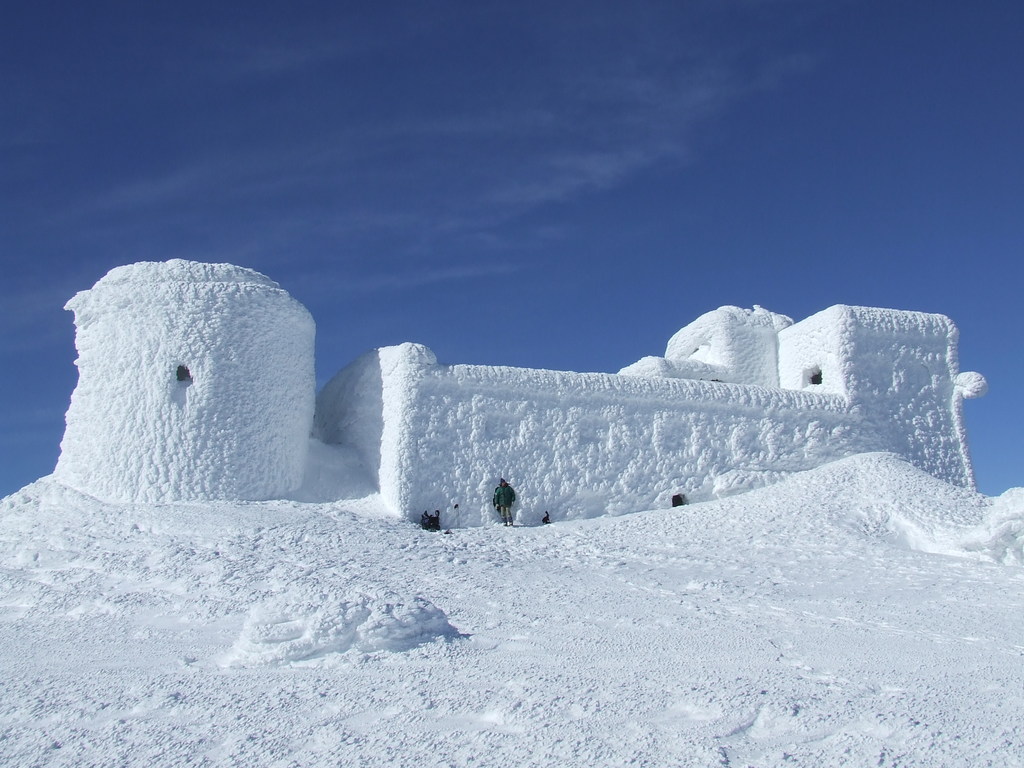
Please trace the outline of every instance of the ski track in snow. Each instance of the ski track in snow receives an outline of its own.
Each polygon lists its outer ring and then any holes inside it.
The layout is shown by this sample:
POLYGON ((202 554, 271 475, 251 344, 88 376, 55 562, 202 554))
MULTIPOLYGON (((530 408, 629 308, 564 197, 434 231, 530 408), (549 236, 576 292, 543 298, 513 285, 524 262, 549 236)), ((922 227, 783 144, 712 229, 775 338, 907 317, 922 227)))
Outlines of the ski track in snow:
POLYGON ((530 528, 472 528, 446 535, 421 531, 383 512, 375 497, 332 504, 105 505, 44 480, 0 502, 0 647, 3 651, 0 709, 0 764, 15 766, 175 765, 358 766, 1003 766, 1024 765, 1024 610, 1024 572, 1011 555, 1021 544, 1005 533, 1024 516, 940 483, 887 456, 867 456, 836 463, 766 489, 708 504, 530 528))

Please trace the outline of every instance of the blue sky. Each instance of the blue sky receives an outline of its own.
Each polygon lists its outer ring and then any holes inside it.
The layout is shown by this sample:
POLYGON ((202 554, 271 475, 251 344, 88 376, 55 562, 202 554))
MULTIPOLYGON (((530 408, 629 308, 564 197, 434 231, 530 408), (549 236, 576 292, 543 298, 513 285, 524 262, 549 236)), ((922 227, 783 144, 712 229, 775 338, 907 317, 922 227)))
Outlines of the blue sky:
POLYGON ((674 331, 715 306, 759 304, 797 319, 839 302, 945 313, 961 328, 961 368, 985 373, 991 392, 964 407, 980 489, 991 495, 1024 483, 1024 418, 1020 260, 1024 238, 1024 45, 1024 4, 827 0, 691 0, 675 2, 342 2, 172 4, 35 2, 0 11, 0 246, 4 267, 0 301, 0 495, 48 473, 56 462, 67 403, 76 380, 73 321, 63 302, 119 264, 176 257, 241 264, 268 274, 309 308, 317 322, 318 379, 321 383, 364 350, 407 340, 428 344, 442 361, 612 372, 644 355, 659 355, 674 331))

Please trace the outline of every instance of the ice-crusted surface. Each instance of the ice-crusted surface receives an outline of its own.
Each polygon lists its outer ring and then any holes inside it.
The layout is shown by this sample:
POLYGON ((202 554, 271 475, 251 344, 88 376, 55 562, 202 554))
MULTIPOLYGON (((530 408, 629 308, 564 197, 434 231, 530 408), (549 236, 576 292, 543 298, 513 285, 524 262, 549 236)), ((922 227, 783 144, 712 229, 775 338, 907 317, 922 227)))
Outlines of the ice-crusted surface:
POLYGON ((73 394, 56 477, 69 486, 107 500, 332 498, 332 472, 340 477, 364 469, 392 509, 417 519, 422 510, 461 504, 460 526, 491 521, 488 498, 499 476, 507 476, 519 490, 518 512, 522 520, 537 519, 546 511, 556 520, 626 512, 665 504, 677 493, 696 501, 750 490, 843 456, 866 451, 894 451, 937 477, 965 486, 973 486, 960 401, 985 393, 984 377, 957 371, 956 328, 944 315, 837 305, 799 323, 763 308, 722 307, 700 317, 670 338, 664 358, 646 357, 616 375, 466 365, 440 366, 427 346, 410 343, 373 350, 342 370, 313 401, 313 323, 305 309, 265 276, 233 265, 175 261, 121 266, 67 303, 75 313, 80 380, 73 394), (309 452, 309 434, 342 450, 309 452))
POLYGON ((383 381, 379 350, 374 350, 359 357, 332 378, 317 395, 313 435, 326 444, 345 444, 353 448, 376 482, 380 474, 383 427, 383 381))
POLYGON ((223 666, 278 666, 288 664, 333 663, 336 655, 352 650, 364 653, 383 651, 400 652, 439 638, 455 637, 459 634, 448 622, 444 613, 423 597, 412 595, 405 596, 368 585, 344 589, 332 584, 311 589, 300 586, 276 595, 250 609, 237 640, 218 662, 223 666))
POLYGON ((413 496, 409 478, 416 470, 408 463, 418 459, 419 431, 425 427, 415 401, 420 383, 437 362, 431 350, 421 344, 405 343, 396 346, 377 349, 360 357, 328 382, 318 396, 316 402, 315 435, 323 441, 351 447, 369 470, 384 499, 395 511, 409 511, 413 496))
POLYGON ((687 380, 576 373, 484 366, 443 366, 421 345, 400 345, 365 356, 325 387, 318 402, 318 423, 324 438, 350 444, 363 455, 372 456, 379 445, 381 462, 377 477, 384 500, 416 520, 424 509, 445 509, 460 503, 459 525, 481 525, 493 520, 490 495, 499 477, 506 477, 517 488, 519 521, 537 521, 546 510, 554 520, 622 513, 668 504, 672 494, 683 493, 694 500, 756 488, 791 472, 812 468, 837 456, 886 447, 876 436, 851 430, 845 399, 835 396, 687 380))
POLYGON ((950 319, 944 315, 863 307, 841 307, 847 318, 841 325, 847 332, 847 392, 853 409, 863 416, 865 429, 886 432, 888 436, 887 450, 894 451, 935 476, 963 486, 974 487, 974 480, 961 409, 963 393, 954 386, 958 372, 958 331, 950 319))
POLYGON ((992 510, 980 524, 959 539, 960 548, 964 551, 1005 564, 1024 565, 1024 488, 1012 488, 992 500, 992 510))
POLYGON ((108 500, 253 499, 279 497, 301 484, 313 413, 314 381, 313 347, 314 325, 308 311, 272 281, 256 272, 224 264, 205 264, 176 260, 164 263, 140 263, 114 269, 90 290, 80 292, 66 304, 75 314, 79 378, 69 406, 56 477, 69 486, 108 500))
MULTIPOLYGON (((517 490, 520 522, 538 520, 546 510, 552 519, 573 519, 667 505, 675 493, 699 501, 752 489, 844 456, 871 451, 893 451, 940 479, 970 487, 973 483, 959 408, 961 393, 956 387, 955 328, 945 316, 837 306, 792 327, 762 310, 758 330, 772 332, 781 326, 782 371, 791 388, 753 386, 662 375, 672 360, 647 358, 636 364, 635 375, 589 374, 500 367, 438 364, 429 349, 410 344, 380 349, 360 359, 325 388, 318 402, 318 424, 324 439, 351 445, 378 465, 377 478, 384 500, 415 520, 424 509, 444 509, 460 503, 459 525, 486 524, 494 519, 489 500, 499 477, 506 477, 517 490), (824 376, 820 383, 811 380, 810 371, 824 376)), ((963 391, 981 388, 974 377, 965 377, 963 391)))
POLYGON ((732 306, 725 306, 704 314, 676 333, 668 342, 664 357, 679 370, 695 364, 705 364, 714 372, 714 376, 701 375, 696 378, 713 378, 724 381, 773 387, 778 387, 777 344, 777 332, 792 323, 791 319, 760 307, 749 310, 732 306))
POLYGON ((46 479, 0 501, 0 762, 5 766, 301 766, 305 768, 502 765, 560 768, 721 765, 790 768, 833 766, 1012 766, 1024 764, 1024 594, 1021 590, 1024 490, 991 499, 937 480, 892 455, 866 454, 827 464, 749 493, 686 507, 534 527, 458 529, 450 535, 426 532, 388 513, 379 496, 353 497, 329 505, 290 502, 105 504, 46 479))
POLYGON ((280 289, 280 285, 268 277, 251 269, 226 263, 199 262, 182 259, 173 259, 163 262, 141 262, 120 266, 112 269, 95 284, 94 288, 122 287, 129 285, 144 290, 156 282, 185 282, 194 284, 207 283, 242 283, 252 286, 261 286, 274 289, 280 289))
POLYGON ((780 331, 778 345, 780 387, 794 390, 807 390, 846 395, 851 363, 847 341, 850 334, 846 314, 843 307, 835 306, 819 312, 780 331), (819 382, 811 383, 816 374, 821 377, 819 382))
POLYGON ((639 360, 619 370, 618 375, 649 377, 696 379, 714 381, 723 381, 726 374, 721 366, 693 359, 675 360, 653 356, 645 356, 639 360))

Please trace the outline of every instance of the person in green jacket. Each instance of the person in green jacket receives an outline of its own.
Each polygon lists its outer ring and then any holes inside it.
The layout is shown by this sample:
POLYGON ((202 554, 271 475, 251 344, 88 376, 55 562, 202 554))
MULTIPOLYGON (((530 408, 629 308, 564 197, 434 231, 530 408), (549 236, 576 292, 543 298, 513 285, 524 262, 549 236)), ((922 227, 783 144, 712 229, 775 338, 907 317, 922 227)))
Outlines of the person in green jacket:
POLYGON ((513 526, 513 515, 511 510, 516 498, 515 491, 507 482, 504 478, 501 478, 499 484, 495 489, 492 501, 495 509, 499 511, 504 525, 509 526, 513 526))

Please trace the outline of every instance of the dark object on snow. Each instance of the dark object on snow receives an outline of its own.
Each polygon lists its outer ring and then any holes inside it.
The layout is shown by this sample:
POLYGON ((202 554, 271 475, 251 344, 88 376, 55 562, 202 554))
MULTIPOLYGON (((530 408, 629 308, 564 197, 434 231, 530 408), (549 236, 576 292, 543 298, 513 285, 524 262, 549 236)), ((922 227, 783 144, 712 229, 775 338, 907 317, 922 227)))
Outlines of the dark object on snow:
POLYGON ((440 511, 435 509, 435 513, 431 516, 426 510, 421 517, 421 527, 425 530, 441 531, 440 518, 440 511))
POLYGON ((676 494, 672 496, 672 507, 684 506, 687 502, 684 494, 676 494))
POLYGON ((548 511, 545 511, 544 515, 541 520, 542 524, 550 524, 551 522, 548 511))

